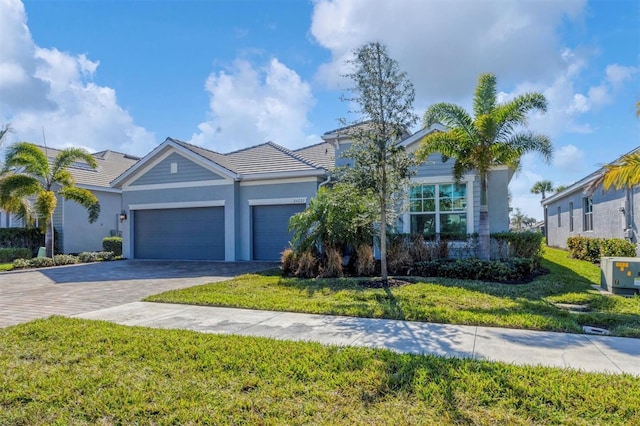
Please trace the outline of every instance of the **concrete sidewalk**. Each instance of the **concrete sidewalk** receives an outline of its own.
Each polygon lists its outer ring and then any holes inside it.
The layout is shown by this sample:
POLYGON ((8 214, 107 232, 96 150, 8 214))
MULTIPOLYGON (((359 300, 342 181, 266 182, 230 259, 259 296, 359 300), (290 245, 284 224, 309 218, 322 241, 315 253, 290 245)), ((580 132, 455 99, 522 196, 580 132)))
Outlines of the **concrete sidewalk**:
POLYGON ((591 372, 626 373, 640 376, 640 339, 521 330, 472 326, 450 325, 392 320, 373 319, 227 308, 141 302, 136 302, 74 316, 78 318, 104 320, 125 325, 159 328, 193 330, 199 332, 269 337, 284 340, 312 341, 324 344, 359 346, 390 349, 398 352, 472 358, 482 360, 501 361, 514 364, 533 365, 578 369, 591 372))

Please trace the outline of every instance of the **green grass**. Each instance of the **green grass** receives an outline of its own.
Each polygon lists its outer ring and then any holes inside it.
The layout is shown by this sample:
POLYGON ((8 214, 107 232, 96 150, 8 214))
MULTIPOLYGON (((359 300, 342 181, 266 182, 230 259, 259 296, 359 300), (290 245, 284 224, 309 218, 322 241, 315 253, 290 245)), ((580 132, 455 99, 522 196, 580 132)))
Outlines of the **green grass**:
POLYGON ((281 277, 278 272, 243 275, 228 281, 172 291, 148 297, 147 301, 235 307, 258 309, 421 321, 571 332, 581 333, 583 324, 607 328, 614 335, 640 338, 640 297, 626 298, 619 296, 604 296, 590 286, 599 283, 599 266, 568 258, 567 252, 546 247, 543 264, 551 273, 539 277, 529 284, 515 285, 437 278, 418 278, 416 283, 391 289, 368 289, 360 286, 357 279, 317 279, 307 280, 281 277), (586 305, 591 312, 581 314, 571 313, 556 307, 553 303, 569 303, 586 305))
POLYGON ((0 263, 0 271, 9 271, 13 269, 13 263, 0 263))
POLYGON ((150 329, 121 326, 104 322, 53 317, 0 330, 0 425, 169 424, 367 424, 507 424, 511 425, 548 424, 640 424, 639 398, 640 379, 627 375, 592 374, 552 368, 512 366, 500 363, 400 354, 382 350, 342 347, 328 347, 313 343, 276 341, 264 338, 211 335, 187 331, 150 329))

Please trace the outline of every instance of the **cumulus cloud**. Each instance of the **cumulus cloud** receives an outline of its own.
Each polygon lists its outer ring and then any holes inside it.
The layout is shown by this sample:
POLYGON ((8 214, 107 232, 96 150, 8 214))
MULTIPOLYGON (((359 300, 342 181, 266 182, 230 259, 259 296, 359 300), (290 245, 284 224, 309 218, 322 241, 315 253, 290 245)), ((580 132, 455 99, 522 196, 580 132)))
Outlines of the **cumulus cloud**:
POLYGON ((444 100, 459 100, 471 93, 479 73, 490 71, 495 73, 503 83, 510 84, 529 79, 551 81, 558 70, 565 66, 559 53, 562 48, 557 29, 564 19, 577 19, 586 5, 584 0, 548 2, 542 7, 534 2, 511 2, 497 1, 467 2, 408 0, 399 3, 382 0, 320 0, 316 2, 312 20, 311 33, 318 43, 331 51, 332 60, 321 67, 317 78, 334 88, 341 85, 339 74, 344 74, 344 61, 353 49, 366 42, 379 41, 387 45, 390 53, 408 73, 415 84, 419 103, 444 100))
POLYGON ((318 141, 317 137, 307 136, 305 132, 309 125, 307 115, 314 104, 314 100, 309 83, 302 80, 300 76, 274 57, 265 66, 257 67, 245 59, 238 59, 228 70, 213 72, 207 80, 205 86, 210 95, 210 104, 209 119, 198 125, 198 132, 193 134, 190 142, 206 146, 221 152, 226 152, 252 145, 272 141, 288 148, 300 147, 318 141))
POLYGON ((0 0, 0 123, 10 123, 15 132, 9 136, 9 140, 25 140, 42 144, 42 131, 44 127, 47 141, 53 147, 81 146, 93 151, 112 149, 134 154, 144 154, 156 145, 155 136, 142 127, 136 125, 128 112, 118 105, 115 91, 108 87, 98 85, 92 80, 100 62, 92 60, 83 54, 75 55, 55 49, 40 48, 32 38, 27 23, 27 18, 23 4, 17 0, 0 0))
POLYGON ((561 171, 569 173, 583 172, 586 170, 585 163, 585 152, 573 145, 568 145, 557 148, 554 154, 553 166, 561 171))

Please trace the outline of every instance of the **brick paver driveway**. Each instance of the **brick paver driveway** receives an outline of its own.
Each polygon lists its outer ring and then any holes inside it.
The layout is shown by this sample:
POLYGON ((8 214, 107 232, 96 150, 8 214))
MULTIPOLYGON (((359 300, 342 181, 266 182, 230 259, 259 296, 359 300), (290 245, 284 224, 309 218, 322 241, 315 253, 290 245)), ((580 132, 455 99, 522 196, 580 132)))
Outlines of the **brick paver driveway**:
POLYGON ((267 269, 277 264, 268 262, 208 262, 123 260, 125 261, 105 262, 0 273, 0 328, 52 315, 63 315, 68 316, 138 301, 147 296, 171 289, 177 289, 227 279, 239 274, 267 269))

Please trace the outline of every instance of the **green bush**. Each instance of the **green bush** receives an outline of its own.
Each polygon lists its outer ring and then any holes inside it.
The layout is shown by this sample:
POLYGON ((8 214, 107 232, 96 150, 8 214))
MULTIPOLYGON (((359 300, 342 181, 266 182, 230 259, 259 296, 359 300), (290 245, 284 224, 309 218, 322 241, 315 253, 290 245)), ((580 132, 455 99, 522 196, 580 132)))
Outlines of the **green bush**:
POLYGON ((30 260, 29 261, 29 266, 32 267, 36 268, 47 267, 56 266, 54 259, 47 257, 41 257, 39 258, 37 257, 30 260))
POLYGON ((491 238, 495 240, 498 243, 507 244, 508 248, 508 259, 524 258, 528 259, 532 259, 535 265, 538 266, 542 256, 542 248, 543 234, 536 232, 503 232, 491 234, 491 238))
POLYGON ((425 261, 415 263, 411 271, 412 275, 427 277, 438 277, 499 282, 504 282, 519 281, 525 278, 535 270, 535 262, 531 259, 516 258, 509 261, 483 260, 476 258, 470 258, 466 259, 425 261))
POLYGON ((31 250, 28 248, 0 248, 0 263, 7 263, 12 262, 17 259, 30 259, 32 256, 31 250))
POLYGON ((588 261, 592 263, 596 263, 600 262, 600 258, 604 256, 609 257, 634 257, 636 253, 635 245, 628 241, 618 238, 612 238, 608 239, 602 238, 592 238, 581 236, 576 236, 567 238, 567 247, 572 258, 588 261))
POLYGON ((20 269, 27 268, 31 267, 30 260, 31 259, 24 259, 18 258, 13 261, 13 265, 14 269, 20 269))
POLYGON ((67 265, 74 264, 78 263, 78 259, 76 256, 63 254, 58 254, 60 255, 55 255, 53 259, 56 266, 57 265, 67 265))
POLYGON ((105 237, 102 242, 103 250, 106 252, 113 252, 115 256, 122 256, 122 237, 105 237))
MULTIPOLYGON (((25 248, 29 249, 31 253, 29 257, 35 257, 37 254, 40 247, 44 246, 44 235, 40 229, 36 228, 0 228, 0 248, 25 248)), ((56 252, 60 251, 59 246, 59 238, 57 230, 54 229, 54 246, 56 252)))
POLYGON ((86 263, 104 261, 111 261, 115 259, 115 256, 113 252, 101 251, 103 252, 83 252, 78 255, 78 260, 82 263, 86 263))

